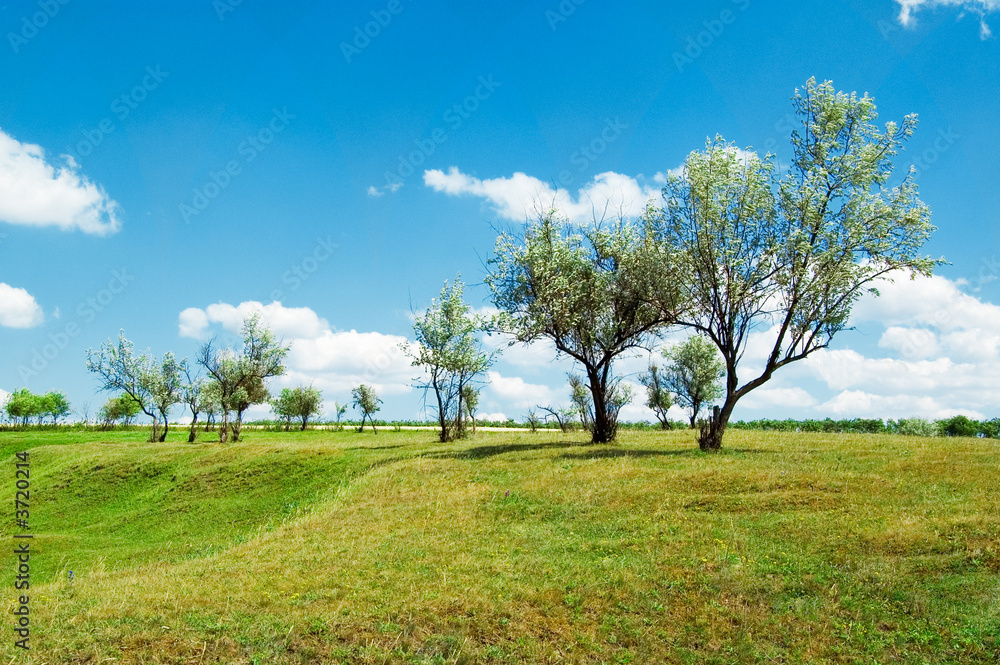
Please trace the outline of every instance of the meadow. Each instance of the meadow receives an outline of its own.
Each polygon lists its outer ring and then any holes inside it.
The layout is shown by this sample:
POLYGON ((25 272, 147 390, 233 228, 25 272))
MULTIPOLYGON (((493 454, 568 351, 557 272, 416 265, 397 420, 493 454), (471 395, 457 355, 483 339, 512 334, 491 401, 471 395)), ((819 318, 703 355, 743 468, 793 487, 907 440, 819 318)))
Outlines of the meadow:
MULTIPOLYGON (((3 630, 2 662, 63 663, 992 663, 1000 662, 1000 443, 989 439, 729 430, 721 453, 701 453, 691 431, 623 431, 617 444, 592 446, 583 433, 480 432, 467 440, 442 445, 430 431, 245 432, 245 441, 223 445, 207 440, 189 444, 180 428, 163 443, 144 443, 145 431, 94 432, 46 431, 2 432, 0 442, 13 500, 15 452, 29 450, 31 478, 31 649, 16 649, 10 628, 3 630)), ((16 598, 13 562, 2 570, 10 625, 16 598)), ((7 533, 19 531, 9 513, 7 533)))

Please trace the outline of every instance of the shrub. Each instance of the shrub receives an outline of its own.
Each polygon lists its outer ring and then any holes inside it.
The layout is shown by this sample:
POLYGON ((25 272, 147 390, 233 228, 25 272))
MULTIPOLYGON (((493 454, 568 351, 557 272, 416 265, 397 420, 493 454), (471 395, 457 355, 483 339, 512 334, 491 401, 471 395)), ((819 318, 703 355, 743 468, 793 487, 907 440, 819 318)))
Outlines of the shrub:
POLYGON ((902 419, 898 420, 898 428, 899 434, 911 436, 918 436, 929 437, 937 435, 936 425, 925 418, 916 418, 902 419))

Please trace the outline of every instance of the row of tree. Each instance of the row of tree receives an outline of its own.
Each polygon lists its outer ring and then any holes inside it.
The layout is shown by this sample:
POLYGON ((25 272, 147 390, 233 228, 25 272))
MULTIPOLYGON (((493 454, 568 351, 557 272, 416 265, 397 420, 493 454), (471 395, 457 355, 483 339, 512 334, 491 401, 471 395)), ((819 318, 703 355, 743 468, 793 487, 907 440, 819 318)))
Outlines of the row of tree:
MULTIPOLYGON (((928 207, 918 199, 913 169, 892 187, 893 159, 917 126, 914 114, 880 128, 872 99, 835 91, 831 83, 811 80, 792 99, 801 124, 791 135, 792 160, 778 170, 775 157, 741 150, 719 136, 688 156, 680 173, 668 175, 660 204, 651 203, 640 219, 602 217, 586 228, 572 225, 554 209, 543 212, 523 230, 500 233, 485 281, 500 312, 489 325, 525 343, 545 338, 582 367, 590 399, 584 411, 595 444, 614 440, 619 410, 630 398, 612 364, 627 351, 649 347, 660 333, 679 326, 707 338, 721 356, 724 373, 722 404, 702 426, 698 441, 703 450, 717 450, 736 402, 771 379, 775 371, 828 346, 836 334, 846 328, 853 304, 865 293, 875 294, 878 280, 899 275, 928 275, 943 261, 919 254, 933 230, 928 207), (741 363, 752 333, 769 346, 761 367, 748 379, 740 376, 741 363)), ((646 388, 659 391, 660 377, 651 367, 646 388)), ((656 406, 667 404, 660 392, 656 406)))
POLYGON ((3 405, 3 410, 12 423, 26 426, 34 419, 38 424, 42 424, 45 418, 50 418, 53 425, 58 424, 58 419, 68 416, 71 411, 70 404, 65 394, 61 392, 55 391, 44 394, 34 394, 25 387, 8 395, 3 405))

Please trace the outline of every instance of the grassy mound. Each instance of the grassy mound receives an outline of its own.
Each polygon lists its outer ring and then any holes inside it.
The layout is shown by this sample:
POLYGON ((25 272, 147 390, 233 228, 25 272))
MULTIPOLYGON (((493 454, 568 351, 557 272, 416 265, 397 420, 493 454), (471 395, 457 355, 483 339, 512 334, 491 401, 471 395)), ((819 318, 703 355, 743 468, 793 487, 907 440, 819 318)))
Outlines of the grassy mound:
MULTIPOLYGON (((589 446, 581 434, 484 432, 467 442, 439 444, 431 432, 380 432, 377 436, 352 432, 250 433, 241 444, 138 443, 140 433, 111 442, 91 433, 72 441, 38 440, 32 449, 32 659, 38 662, 223 663, 817 662, 994 663, 1000 658, 1000 505, 996 442, 971 439, 927 439, 896 436, 731 432, 721 455, 701 454, 690 432, 626 432, 616 446, 589 446)), ((6 660, 19 654, 8 636, 1 649, 6 660)))

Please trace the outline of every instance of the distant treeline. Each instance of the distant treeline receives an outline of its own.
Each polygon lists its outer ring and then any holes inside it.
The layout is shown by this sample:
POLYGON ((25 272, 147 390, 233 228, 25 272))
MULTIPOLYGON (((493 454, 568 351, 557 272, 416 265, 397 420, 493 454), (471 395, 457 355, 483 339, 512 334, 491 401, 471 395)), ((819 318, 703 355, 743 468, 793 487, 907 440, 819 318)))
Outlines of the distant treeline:
POLYGON ((865 419, 834 420, 829 418, 822 420, 779 420, 765 419, 746 421, 731 422, 729 426, 738 429, 763 431, 849 433, 883 433, 919 436, 956 436, 1000 438, 1000 418, 979 421, 960 415, 950 418, 933 421, 921 418, 911 418, 895 420, 865 419))

